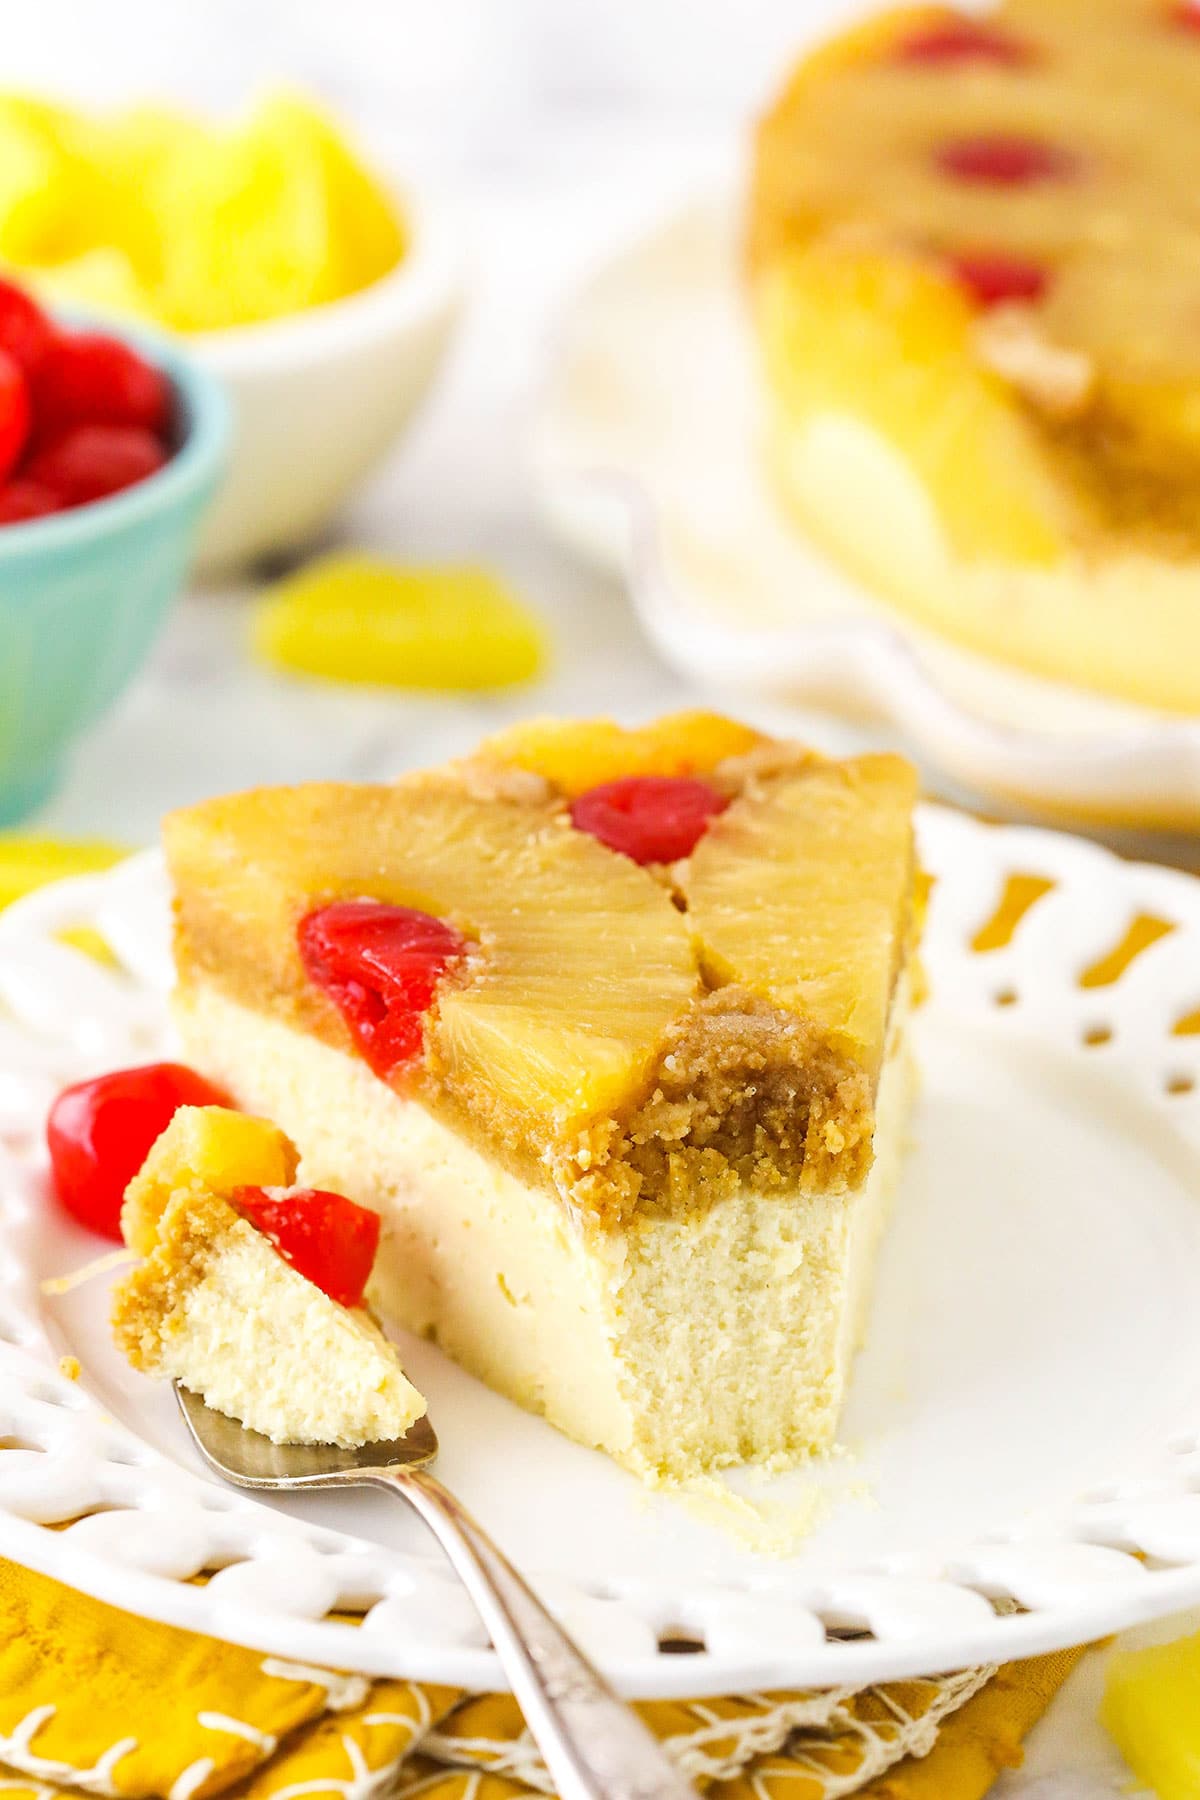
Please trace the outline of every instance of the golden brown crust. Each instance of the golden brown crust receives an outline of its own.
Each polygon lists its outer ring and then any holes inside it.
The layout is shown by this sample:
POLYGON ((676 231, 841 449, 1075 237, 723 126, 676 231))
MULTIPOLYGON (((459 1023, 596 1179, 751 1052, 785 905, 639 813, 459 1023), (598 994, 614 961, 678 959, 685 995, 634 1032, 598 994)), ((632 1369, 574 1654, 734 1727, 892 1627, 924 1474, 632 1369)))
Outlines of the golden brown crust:
POLYGON ((253 1231, 228 1202, 197 1184, 174 1192, 159 1216, 154 1247, 115 1290, 111 1320, 115 1341, 133 1367, 153 1375, 161 1367, 163 1340, 181 1322, 187 1297, 203 1278, 220 1241, 238 1230, 253 1231))
POLYGON ((576 1186, 598 1212, 644 1204, 694 1205, 740 1186, 759 1191, 858 1187, 871 1166, 874 1093, 866 1072, 832 1049, 812 1023, 785 1012, 736 984, 708 991, 668 1034, 649 1094, 624 1122, 617 1122, 604 1153, 578 1176, 576 1186))
POLYGON ((619 1114, 592 1120, 581 1133, 557 1142, 548 1138, 543 1121, 521 1118, 502 1108, 484 1083, 465 1092, 439 1082, 436 1068, 420 1077, 411 1090, 443 1123, 530 1185, 550 1185, 583 1217, 605 1225, 625 1219, 638 1207, 706 1205, 741 1183, 757 1191, 856 1188, 866 1176, 872 1157, 873 1085, 866 1072, 830 1047, 815 1026, 732 984, 706 992, 667 1032, 659 1058, 642 1089, 619 1114))
POLYGON ((1099 544, 1119 543, 1167 560, 1191 561, 1200 553, 1200 520, 1194 500, 1200 484, 1200 453, 1186 458, 1177 447, 1168 447, 1169 462, 1163 466, 1164 446, 1148 441, 1099 397, 1088 409, 1070 418, 1031 417, 1094 525, 1099 544))

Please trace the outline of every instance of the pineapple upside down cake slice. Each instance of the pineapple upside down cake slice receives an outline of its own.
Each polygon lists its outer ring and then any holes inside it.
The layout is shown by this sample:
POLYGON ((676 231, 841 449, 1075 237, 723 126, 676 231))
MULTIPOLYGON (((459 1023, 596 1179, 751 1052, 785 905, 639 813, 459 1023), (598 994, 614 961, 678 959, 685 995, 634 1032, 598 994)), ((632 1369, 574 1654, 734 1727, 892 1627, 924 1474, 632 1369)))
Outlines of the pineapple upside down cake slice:
POLYGON ((302 1181, 339 1192, 382 1215, 382 1239, 369 1294, 381 1314, 427 1335, 493 1387, 652 1480, 758 1459, 782 1463, 831 1444, 867 1297, 872 1263, 898 1165, 913 1078, 906 1034, 914 966, 913 769, 893 755, 830 761, 715 715, 692 712, 629 731, 605 721, 537 721, 487 741, 471 758, 383 786, 320 784, 238 793, 173 814, 164 829, 176 914, 176 1017, 192 1063, 248 1109, 274 1118, 300 1149, 302 1181))

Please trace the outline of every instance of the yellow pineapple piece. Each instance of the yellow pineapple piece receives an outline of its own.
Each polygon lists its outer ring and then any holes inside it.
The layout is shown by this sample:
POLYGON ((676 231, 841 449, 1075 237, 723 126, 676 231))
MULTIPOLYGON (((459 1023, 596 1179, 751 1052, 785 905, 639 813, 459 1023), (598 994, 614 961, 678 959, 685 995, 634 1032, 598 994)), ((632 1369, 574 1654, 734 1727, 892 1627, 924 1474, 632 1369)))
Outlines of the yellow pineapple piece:
POLYGON ((140 316, 161 316, 164 271, 178 251, 179 216, 171 201, 177 169, 189 159, 205 160, 212 153, 218 134, 203 122, 175 109, 142 105, 111 116, 77 117, 71 124, 70 184, 59 250, 51 268, 40 271, 40 283, 49 295, 77 301, 100 310, 140 316))
POLYGON ((1051 563, 1062 555, 1066 542, 1066 511, 1054 483, 1042 464, 1038 446, 1005 384, 977 361, 972 348, 973 310, 956 283, 919 260, 819 242, 781 257, 758 279, 755 296, 761 343, 783 430, 791 437, 817 418, 845 414, 872 427, 911 466, 928 490, 947 534, 961 554, 971 557, 1001 556, 1025 563, 1051 563))
POLYGON ((0 112, 0 258, 18 263, 41 258, 52 249, 61 214, 61 159, 40 134, 11 116, 0 112))
POLYGON ((0 908, 45 884, 73 876, 103 871, 124 859, 130 852, 124 847, 101 840, 76 840, 0 833, 0 908))
POLYGON ((1194 469, 1200 456, 1200 348, 1195 341, 1192 298, 1200 278, 1200 238, 1187 247, 1161 231, 1147 231, 1137 259, 1102 251, 1079 256, 1059 272, 1036 317, 1048 340, 1071 347, 1097 369, 1097 401, 1109 416, 1120 420, 1130 441, 1113 444, 1112 451, 1129 449, 1146 467, 1173 460, 1180 469, 1194 469))
POLYGON ((101 311, 153 316, 180 330, 218 329, 274 317, 337 298, 375 281, 403 257, 405 226, 389 196, 328 119, 300 97, 286 94, 265 100, 243 121, 225 130, 165 107, 140 106, 108 117, 81 113, 21 95, 0 95, 0 257, 34 273, 49 299, 73 301, 101 311))
MULTIPOLYGON (((45 884, 73 876, 103 871, 124 859, 129 853, 125 848, 98 840, 57 840, 47 838, 0 834, 0 908, 45 884)), ((115 966, 116 959, 106 940, 93 926, 66 926, 56 933, 58 940, 80 950, 100 962, 115 966)))
POLYGON ((697 972, 686 926, 664 889, 633 864, 572 827, 552 801, 517 803, 474 796, 461 783, 432 776, 379 787, 326 784, 254 792, 217 800, 168 817, 164 830, 168 860, 179 900, 179 957, 185 969, 219 965, 224 976, 267 1005, 279 994, 303 995, 307 1022, 344 1044, 346 1027, 304 973, 295 939, 298 920, 315 903, 365 895, 443 916, 481 947, 464 984, 446 984, 428 1027, 428 1062, 445 1087, 474 1107, 494 1102, 512 1124, 564 1134, 605 1111, 636 1087, 650 1068, 662 1033, 697 991, 697 972))
POLYGON ((1100 1718, 1136 1777, 1163 1800, 1193 1800, 1200 1788, 1200 1710, 1196 1707, 1200 1685, 1200 1635, 1171 1643, 1131 1649, 1116 1648, 1109 1660, 1100 1718))
POLYGON ((542 776, 569 799, 605 782, 634 775, 676 776, 709 773, 724 761, 747 753, 763 742, 761 734, 738 722, 711 712, 697 710, 670 714, 643 726, 627 728, 607 719, 576 720, 534 719, 490 737, 479 748, 480 757, 516 766, 542 776))
POLYGON ((272 96, 261 105, 257 117, 258 130, 307 167, 314 163, 322 175, 331 230, 331 256, 320 285, 320 297, 328 300, 357 290, 378 279, 399 262, 405 251, 405 228, 389 195, 348 145, 329 117, 298 94, 284 93, 272 96))
POLYGON ((165 256, 158 302, 167 321, 183 329, 212 329, 270 318, 326 302, 371 282, 400 259, 404 248, 403 226, 381 188, 326 119, 296 98, 282 96, 262 103, 240 126, 177 145, 158 181, 156 201, 165 256))
POLYGON ((248 1104, 278 1117, 303 1150, 305 1178, 376 1208, 385 1222, 371 1296, 385 1313, 427 1336, 496 1389, 649 1478, 682 1477, 760 1456, 777 1465, 831 1443, 902 1141, 912 1073, 904 1039, 911 995, 902 971, 912 940, 911 770, 890 756, 831 764, 710 715, 690 714, 633 732, 596 722, 542 720, 494 739, 475 757, 382 787, 331 785, 259 791, 199 805, 167 819, 164 838, 176 902, 177 1021, 195 1064, 248 1104), (469 942, 431 998, 420 1054, 386 1080, 300 955, 296 927, 312 906, 367 898, 445 917, 469 942), (714 768, 730 803, 674 877, 677 887, 573 825, 563 795, 616 775, 714 768))
POLYGON ((365 554, 339 554, 315 561, 278 584, 257 610, 253 630, 255 649, 263 659, 288 669, 339 680, 463 691, 501 687, 533 678, 545 660, 544 632, 530 611, 488 570, 471 567, 406 567, 365 554))
POLYGON ((913 869, 911 816, 917 790, 915 770, 903 758, 880 754, 813 766, 742 794, 714 821, 694 851, 681 882, 704 971, 716 982, 737 982, 822 1027, 832 1043, 875 1075, 882 1061, 893 980, 905 953, 913 869))
POLYGON ((154 317, 155 305, 153 295, 142 284, 130 259, 122 249, 96 247, 44 270, 37 271, 30 283, 43 301, 52 306, 65 304, 116 317, 150 319, 154 317))
POLYGON ((140 1254, 148 1255, 155 1245, 160 1218, 172 1196, 184 1191, 216 1194, 228 1198, 237 1187, 286 1187, 294 1182, 298 1157, 289 1139, 269 1121, 219 1106, 199 1107, 183 1106, 177 1112, 152 1147, 141 1169, 126 1189, 121 1221, 125 1241, 140 1254))
POLYGON ((164 243, 169 246, 157 299, 164 320, 181 330, 207 330, 262 320, 309 307, 320 300, 323 275, 332 258, 331 234, 320 171, 313 158, 299 158, 256 130, 254 120, 180 152, 165 167, 158 197, 164 243))

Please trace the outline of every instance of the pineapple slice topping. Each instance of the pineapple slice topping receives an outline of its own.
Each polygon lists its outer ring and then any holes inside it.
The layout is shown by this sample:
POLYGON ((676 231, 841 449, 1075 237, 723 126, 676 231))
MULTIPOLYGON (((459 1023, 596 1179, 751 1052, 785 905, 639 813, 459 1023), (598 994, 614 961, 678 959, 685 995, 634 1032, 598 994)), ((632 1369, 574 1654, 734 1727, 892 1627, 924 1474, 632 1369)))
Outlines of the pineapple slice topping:
POLYGON ((916 772, 902 757, 878 755, 819 765, 746 792, 715 819, 692 855, 682 882, 702 968, 714 983, 738 983, 821 1026, 837 1047, 874 1075, 882 1060, 892 981, 903 952, 912 874, 911 814, 916 795, 916 772))
POLYGON ((462 935, 466 951, 437 987, 424 1018, 424 1058, 411 1069, 416 1091, 443 1095, 490 1138, 583 1173, 611 1149, 608 1122, 628 1117, 650 1094, 671 1035, 710 987, 733 986, 810 1023, 833 1055, 871 1081, 881 1065, 892 988, 911 930, 913 771, 897 756, 870 756, 829 764, 702 713, 629 734, 605 722, 543 723, 490 742, 480 760, 387 786, 320 784, 234 795, 171 816, 164 831, 176 900, 182 973, 208 972, 261 1005, 340 1042, 347 1028, 333 1001, 307 975, 297 942, 298 924, 315 908, 356 898, 432 914, 462 935), (723 767, 721 803, 688 860, 654 872, 574 826, 560 789, 628 773, 723 767), (481 780, 481 771, 505 774, 499 744, 522 779, 481 780), (742 791, 728 797, 735 772, 742 791))
POLYGON ((183 1189, 229 1197, 238 1186, 289 1187, 295 1178, 298 1160, 294 1146, 276 1126, 264 1119, 217 1106, 181 1106, 152 1147, 141 1169, 126 1190, 121 1222, 124 1240, 141 1255, 149 1255, 157 1242, 159 1220, 172 1195, 183 1189))
POLYGON ((509 1110, 561 1132, 615 1107, 649 1072, 661 1035, 698 992, 699 978, 686 925, 664 888, 588 835, 575 831, 557 805, 475 798, 455 781, 429 776, 388 788, 322 784, 232 796, 172 816, 165 829, 169 861, 180 898, 180 934, 198 944, 211 929, 263 992, 310 991, 295 942, 298 920, 314 903, 365 896, 444 917, 478 947, 462 985, 446 984, 427 1033, 431 1068, 468 1100, 481 1090, 495 1094, 509 1110))
POLYGON ((1034 564, 1053 562, 1065 551, 1067 514, 1036 439, 1005 383, 977 360, 974 347, 975 312, 959 283, 919 260, 818 243, 782 257, 758 282, 757 307, 766 367, 790 425, 846 415, 866 423, 914 468, 933 497, 943 529, 963 555, 1002 556, 1034 564))
POLYGON ((486 739, 478 754, 485 760, 510 764, 542 776, 562 794, 572 799, 604 783, 632 776, 685 776, 710 772, 727 759, 747 754, 764 741, 761 734, 736 721, 711 712, 697 710, 668 715, 639 727, 627 728, 607 719, 562 720, 553 718, 534 719, 486 739))

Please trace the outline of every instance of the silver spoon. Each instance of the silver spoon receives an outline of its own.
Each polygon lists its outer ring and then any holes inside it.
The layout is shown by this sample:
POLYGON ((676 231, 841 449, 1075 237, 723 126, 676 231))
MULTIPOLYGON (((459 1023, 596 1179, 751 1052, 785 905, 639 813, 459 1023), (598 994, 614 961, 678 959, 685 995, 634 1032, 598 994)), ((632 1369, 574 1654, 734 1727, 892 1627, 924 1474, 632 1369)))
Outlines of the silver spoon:
POLYGON ((642 1721, 614 1692, 551 1616, 495 1544, 430 1470, 439 1445, 428 1418, 420 1419, 402 1439, 352 1448, 277 1444, 211 1408, 176 1382, 176 1395, 193 1439, 209 1465, 232 1484, 246 1488, 289 1492, 350 1486, 378 1486, 411 1504, 435 1535, 476 1606, 561 1800, 695 1800, 695 1792, 642 1721))

